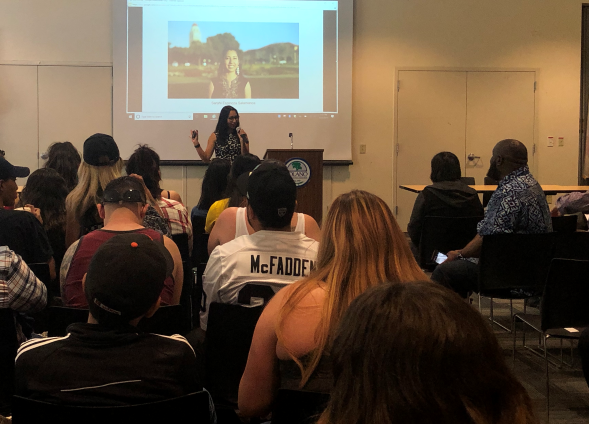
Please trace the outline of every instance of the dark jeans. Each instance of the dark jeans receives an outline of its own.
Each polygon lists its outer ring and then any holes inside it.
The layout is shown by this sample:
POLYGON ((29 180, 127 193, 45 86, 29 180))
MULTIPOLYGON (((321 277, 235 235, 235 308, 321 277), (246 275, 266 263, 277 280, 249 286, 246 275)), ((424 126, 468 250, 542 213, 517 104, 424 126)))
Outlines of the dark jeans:
POLYGON ((478 265, 466 260, 458 260, 448 262, 438 265, 432 274, 431 279, 436 282, 454 291, 464 298, 467 298, 470 292, 477 291, 478 287, 479 267, 478 265))

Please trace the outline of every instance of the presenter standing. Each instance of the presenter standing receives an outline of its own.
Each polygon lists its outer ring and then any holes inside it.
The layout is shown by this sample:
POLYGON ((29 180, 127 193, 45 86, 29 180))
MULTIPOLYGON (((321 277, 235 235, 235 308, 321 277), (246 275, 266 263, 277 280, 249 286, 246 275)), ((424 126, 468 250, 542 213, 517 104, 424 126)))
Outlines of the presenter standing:
POLYGON ((240 127, 238 111, 231 106, 225 106, 221 110, 215 131, 210 136, 207 143, 206 150, 202 148, 199 142, 198 130, 192 130, 191 133, 192 142, 200 158, 206 163, 210 162, 213 152, 217 158, 226 159, 232 163, 237 155, 249 153, 249 140, 246 132, 240 127))
POLYGON ((251 86, 249 81, 243 75, 240 71, 239 62, 239 58, 237 50, 229 49, 224 50, 220 61, 217 78, 211 80, 209 86, 209 98, 251 98, 251 86))

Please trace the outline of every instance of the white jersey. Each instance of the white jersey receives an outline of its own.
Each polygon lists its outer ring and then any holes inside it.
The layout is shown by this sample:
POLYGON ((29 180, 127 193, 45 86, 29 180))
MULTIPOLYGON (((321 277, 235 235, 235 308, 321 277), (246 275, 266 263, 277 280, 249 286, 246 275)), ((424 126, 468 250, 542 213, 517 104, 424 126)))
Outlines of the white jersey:
MULTIPOLYGON (((235 238, 245 235, 249 235, 249 232, 247 226, 246 208, 242 207, 238 207, 236 213, 236 225, 235 238)), ((296 226, 293 231, 305 234, 305 219, 303 213, 297 213, 297 222, 296 226)))
POLYGON ((215 248, 211 254, 203 276, 203 289, 205 296, 205 311, 200 313, 201 328, 206 331, 209 307, 212 302, 237 304, 238 296, 240 291, 246 283, 253 281, 262 282, 272 287, 275 291, 308 275, 315 262, 319 243, 299 232, 267 231, 263 230, 250 235, 242 236, 215 248))

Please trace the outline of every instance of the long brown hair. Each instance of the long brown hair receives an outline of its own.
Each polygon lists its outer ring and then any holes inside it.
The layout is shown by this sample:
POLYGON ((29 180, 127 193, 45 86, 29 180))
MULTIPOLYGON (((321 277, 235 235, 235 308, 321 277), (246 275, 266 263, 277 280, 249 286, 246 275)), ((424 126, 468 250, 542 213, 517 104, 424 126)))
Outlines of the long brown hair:
POLYGON ((322 236, 319 245, 316 267, 287 297, 281 311, 277 328, 278 339, 282 342, 282 328, 286 317, 295 310, 303 297, 320 284, 326 288, 326 296, 321 313, 321 319, 316 333, 317 347, 311 354, 308 365, 304 366, 291 352, 291 357, 299 365, 302 374, 301 387, 305 384, 317 366, 321 357, 329 346, 331 337, 343 314, 351 302, 368 288, 386 281, 412 281, 423 280, 427 278, 416 262, 411 252, 407 241, 386 203, 376 195, 360 190, 354 190, 339 196, 332 204, 322 229, 322 236))
POLYGON ((335 382, 330 401, 318 424, 398 423, 408 424, 536 424, 529 396, 506 365, 503 353, 496 338, 482 316, 452 291, 428 281, 409 284, 384 284, 369 290, 352 302, 337 329, 331 353, 335 382))

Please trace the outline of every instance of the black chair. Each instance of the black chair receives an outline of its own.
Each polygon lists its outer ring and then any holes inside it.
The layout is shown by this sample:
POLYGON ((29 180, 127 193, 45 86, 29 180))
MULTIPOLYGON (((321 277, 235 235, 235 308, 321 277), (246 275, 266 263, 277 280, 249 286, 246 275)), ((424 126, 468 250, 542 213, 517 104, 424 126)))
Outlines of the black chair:
POLYGON ((549 414, 549 375, 547 345, 547 338, 567 339, 571 340, 578 339, 583 328, 589 326, 589 310, 586 305, 589 298, 589 261, 584 260, 562 259, 556 259, 552 260, 547 280, 544 288, 539 315, 525 314, 514 314, 513 319, 513 357, 515 362, 516 332, 516 322, 520 321, 541 334, 543 342, 543 351, 546 367, 546 386, 547 414, 549 414))
MULTIPOLYGON (((53 280, 51 278, 49 267, 48 263, 31 263, 27 264, 31 270, 40 281, 44 283, 48 291, 48 298, 51 298, 51 296, 60 296, 59 279, 53 280)), ((59 270, 56 270, 58 274, 59 274, 59 270)))
POLYGON ((476 184, 475 179, 474 177, 462 177, 460 178, 461 182, 462 182, 467 185, 474 185, 476 184))
POLYGON ((560 233, 556 233, 553 235, 555 242, 552 257, 555 258, 574 259, 581 260, 589 260, 589 232, 564 232, 560 233))
POLYGON ((11 409, 11 399, 14 392, 14 363, 18 347, 17 336, 13 310, 5 308, 0 310, 0 415, 9 416, 11 409))
MULTIPOLYGON (((484 236, 479 263, 479 279, 478 283, 479 303, 479 310, 481 310, 481 296, 491 298, 491 321, 506 330, 511 332, 511 329, 493 321, 493 298, 508 299, 525 299, 542 293, 552 257, 556 233, 546 233, 542 234, 500 234, 484 236)), ((513 314, 512 303, 511 305, 511 317, 513 314)))
POLYGON ((263 310, 263 306, 251 307, 245 307, 240 305, 217 303, 213 302, 209 305, 209 309, 204 348, 205 352, 205 386, 211 394, 215 403, 236 405, 239 385, 246 364, 253 335, 256 324, 263 310))
POLYGON ((565 216, 552 217, 552 226, 554 232, 562 232, 569 233, 576 232, 577 228, 577 215, 563 215, 565 216))
POLYGON ((69 325, 73 323, 87 322, 89 313, 88 309, 84 309, 58 306, 51 306, 46 309, 47 330, 49 337, 62 337, 66 335, 66 330, 69 325))
POLYGON ((206 217, 195 217, 192 219, 193 237, 192 267, 194 267, 201 263, 206 263, 209 257, 208 250, 208 246, 209 234, 205 233, 204 229, 206 220, 206 217))
POLYGON ((242 305, 252 305, 252 298, 260 299, 264 305, 266 303, 274 296, 275 293, 271 286, 262 284, 257 284, 253 282, 250 282, 241 289, 238 294, 238 303, 242 305))
POLYGON ((482 216, 462 217, 449 217, 425 216, 419 246, 420 267, 432 269, 436 264, 432 260, 432 255, 435 250, 444 253, 453 250, 460 249, 467 245, 475 236, 478 222, 484 218, 482 216))
POLYGON ((29 424, 45 422, 51 422, 63 424, 77 424, 81 423, 90 424, 107 423, 112 424, 145 423, 150 422, 186 424, 205 424, 212 423, 209 410, 209 395, 205 390, 180 397, 166 400, 137 405, 132 405, 105 407, 74 406, 49 403, 16 396, 13 397, 13 413, 12 422, 16 424, 29 424))
POLYGON ((161 306, 151 318, 143 318, 139 323, 137 327, 140 331, 170 336, 174 334, 185 334, 191 330, 187 326, 184 308, 182 305, 161 306))
POLYGON ((321 413, 324 411, 329 399, 329 394, 304 391, 294 390, 280 389, 274 404, 271 423, 274 424, 308 424, 316 422, 321 413))
POLYGON ((176 234, 171 236, 171 239, 174 241, 178 248, 183 262, 190 262, 190 252, 188 240, 188 234, 183 233, 181 234, 176 234))
MULTIPOLYGON (((487 207, 487 205, 493 193, 491 192, 486 192, 484 193, 483 194, 483 199, 482 201, 483 207, 487 207)), ((485 175, 484 180, 484 185, 498 185, 498 181, 495 180, 485 175)))

